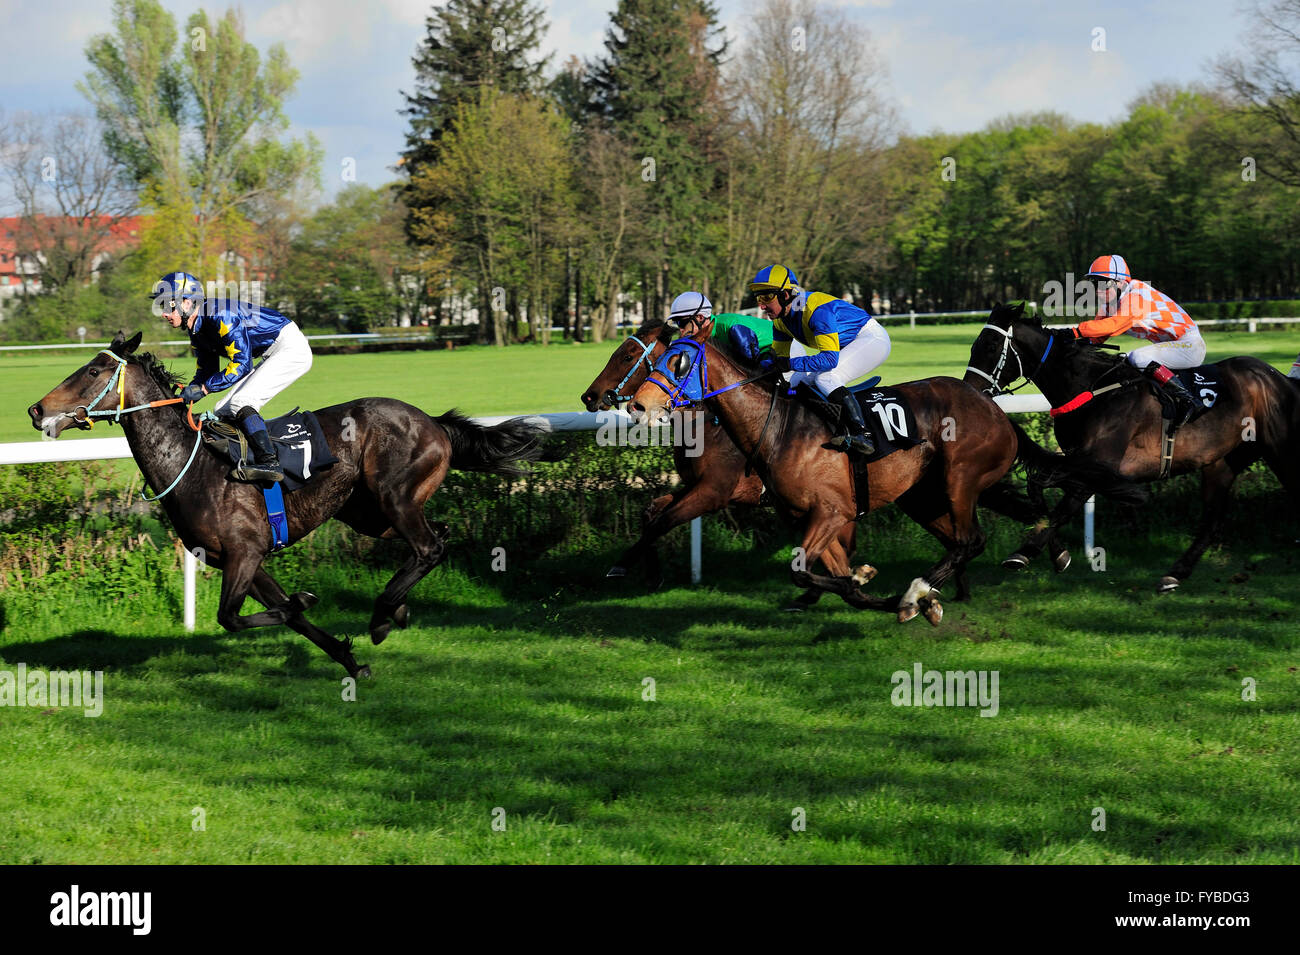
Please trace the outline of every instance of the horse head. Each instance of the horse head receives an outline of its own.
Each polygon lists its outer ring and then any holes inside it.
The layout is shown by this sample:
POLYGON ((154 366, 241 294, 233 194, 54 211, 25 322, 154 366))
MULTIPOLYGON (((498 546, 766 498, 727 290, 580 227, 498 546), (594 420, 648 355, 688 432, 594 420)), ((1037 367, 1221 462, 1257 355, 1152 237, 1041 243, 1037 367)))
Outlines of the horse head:
POLYGON ((671 341, 674 329, 661 319, 652 319, 642 324, 636 332, 617 347, 604 368, 582 395, 581 400, 588 411, 605 411, 629 400, 647 378, 656 361, 671 341))
POLYGON ((110 393, 118 390, 123 397, 133 384, 128 359, 141 344, 142 332, 127 340, 120 330, 109 348, 101 351, 37 402, 27 409, 34 428, 41 431, 49 438, 55 438, 70 426, 89 431, 92 425, 88 412, 108 410, 120 402, 121 398, 110 393))
POLYGON ((630 414, 637 420, 663 421, 673 409, 703 402, 708 389, 706 351, 706 345, 692 338, 683 338, 671 344, 656 363, 653 371, 636 391, 629 406, 630 414))
POLYGON ((1031 376, 1041 367, 1055 338, 1036 317, 1026 316, 1024 302, 1012 303, 996 303, 986 323, 972 344, 970 358, 963 380, 968 385, 989 394, 998 395, 1019 378, 1031 376))

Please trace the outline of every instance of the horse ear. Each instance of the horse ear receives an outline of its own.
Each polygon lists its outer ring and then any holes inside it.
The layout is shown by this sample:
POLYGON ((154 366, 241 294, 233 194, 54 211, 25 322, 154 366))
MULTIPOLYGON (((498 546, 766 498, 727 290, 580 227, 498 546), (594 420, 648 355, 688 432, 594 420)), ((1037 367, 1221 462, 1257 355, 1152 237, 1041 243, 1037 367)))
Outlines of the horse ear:
POLYGON ((135 352, 142 342, 143 333, 138 331, 135 335, 124 343, 122 351, 120 354, 124 357, 135 352))
POLYGON ((124 334, 120 329, 110 344, 110 350, 116 354, 120 354, 120 347, 126 340, 124 334))

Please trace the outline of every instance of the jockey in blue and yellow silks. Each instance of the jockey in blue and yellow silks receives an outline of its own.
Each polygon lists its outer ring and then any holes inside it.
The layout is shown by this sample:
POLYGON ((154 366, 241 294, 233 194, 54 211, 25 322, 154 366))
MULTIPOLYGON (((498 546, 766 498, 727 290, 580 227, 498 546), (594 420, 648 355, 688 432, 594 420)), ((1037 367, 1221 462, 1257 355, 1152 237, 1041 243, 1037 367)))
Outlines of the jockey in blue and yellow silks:
POLYGON ((756 294, 759 309, 773 321, 773 358, 763 365, 794 373, 789 376, 792 386, 804 382, 816 385, 831 401, 842 406, 847 433, 840 438, 841 446, 870 456, 875 450, 864 416, 848 385, 870 373, 887 359, 892 346, 887 332, 869 313, 848 302, 825 293, 803 291, 792 271, 778 264, 762 268, 750 283, 749 289, 756 294), (792 341, 817 350, 816 354, 790 358, 792 341))
POLYGON ((311 367, 312 353, 305 337, 292 320, 274 309, 239 301, 205 298, 202 284, 194 275, 173 271, 156 282, 150 294, 162 317, 174 328, 186 327, 197 362, 195 377, 179 394, 191 404, 209 394, 226 392, 214 407, 215 414, 233 420, 248 438, 255 459, 243 468, 242 480, 282 481, 283 473, 259 409, 311 367), (254 358, 263 358, 255 369, 254 358))

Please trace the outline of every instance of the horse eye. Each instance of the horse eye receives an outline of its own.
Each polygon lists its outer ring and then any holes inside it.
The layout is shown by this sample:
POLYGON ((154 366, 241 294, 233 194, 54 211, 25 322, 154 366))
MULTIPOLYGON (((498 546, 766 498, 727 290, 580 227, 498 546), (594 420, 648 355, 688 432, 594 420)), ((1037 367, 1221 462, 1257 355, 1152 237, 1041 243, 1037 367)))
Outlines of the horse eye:
POLYGON ((680 376, 686 372, 687 368, 687 355, 680 354, 674 358, 672 369, 675 375, 680 376))
POLYGON ((93 378, 99 376, 99 370, 93 368, 89 370, 89 376, 93 378))

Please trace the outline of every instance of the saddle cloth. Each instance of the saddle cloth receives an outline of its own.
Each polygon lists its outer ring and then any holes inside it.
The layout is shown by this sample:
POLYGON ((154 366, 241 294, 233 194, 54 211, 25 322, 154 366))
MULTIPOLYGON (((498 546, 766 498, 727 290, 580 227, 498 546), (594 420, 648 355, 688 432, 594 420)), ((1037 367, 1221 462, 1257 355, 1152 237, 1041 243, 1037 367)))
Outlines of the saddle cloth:
MULTIPOLYGON (((272 445, 285 472, 285 478, 281 483, 285 491, 297 490, 307 484, 312 478, 338 461, 329 448, 315 415, 311 412, 296 410, 266 422, 272 445)), ((205 443, 237 467, 251 459, 246 439, 236 426, 225 422, 204 419, 203 436, 205 443)))
MULTIPOLYGON (((1217 366, 1212 364, 1174 371, 1188 392, 1197 400, 1188 423, 1194 422, 1213 408, 1218 399, 1220 392, 1219 378, 1217 366)), ((1161 404, 1162 416, 1166 419, 1173 419, 1175 414, 1175 402, 1162 387, 1155 387, 1155 393, 1161 404)))
MULTIPOLYGON (((852 389, 862 411, 876 448, 875 453, 865 458, 855 453, 853 457, 856 461, 864 463, 877 461, 897 451, 910 448, 920 443, 916 420, 909 403, 896 388, 873 385, 852 389)), ((839 428, 840 407, 831 403, 817 390, 805 390, 807 386, 801 386, 802 395, 835 428, 839 428)))

